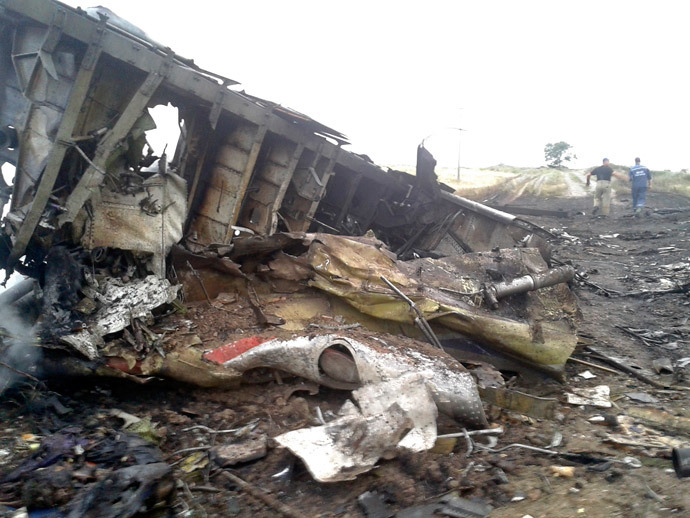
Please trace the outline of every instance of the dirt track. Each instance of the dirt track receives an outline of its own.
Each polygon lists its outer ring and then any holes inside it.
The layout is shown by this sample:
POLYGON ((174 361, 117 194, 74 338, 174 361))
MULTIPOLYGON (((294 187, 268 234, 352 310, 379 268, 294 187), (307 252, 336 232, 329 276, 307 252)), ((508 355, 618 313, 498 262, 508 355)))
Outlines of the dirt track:
MULTIPOLYGON (((379 491, 393 511, 420 504, 452 490, 467 498, 483 498, 497 508, 490 516, 504 518, 530 515, 536 518, 690 516, 690 479, 678 480, 671 471, 668 448, 620 447, 606 441, 619 430, 587 421, 591 416, 607 414, 606 422, 612 424, 614 414, 623 425, 630 412, 648 407, 662 409, 676 416, 689 417, 688 392, 660 390, 628 375, 591 370, 597 377, 588 381, 576 375, 588 368, 571 362, 565 386, 544 378, 539 384, 517 382, 521 391, 561 399, 570 388, 609 385, 616 406, 608 410, 561 404, 554 420, 536 420, 489 407, 490 420, 507 428, 497 447, 519 443, 545 448, 558 432, 564 437, 557 450, 621 459, 630 455, 643 463, 640 469, 612 463, 605 472, 592 471, 584 464, 515 448, 496 454, 476 452, 467 458, 464 440, 458 441, 452 454, 425 453, 381 462, 379 468, 349 483, 316 484, 301 464, 279 449, 270 449, 266 458, 237 467, 234 473, 297 510, 302 516, 364 516, 356 498, 365 491, 379 491), (574 478, 553 477, 551 465, 574 466, 574 478), (625 394, 643 392, 659 400, 649 406, 632 400, 625 394), (290 467, 287 478, 272 477, 290 467)), ((0 405, 0 418, 6 425, 0 433, 0 463, 15 464, 29 452, 21 434, 49 435, 69 424, 88 430, 120 427, 122 422, 106 414, 113 407, 141 417, 149 417, 166 429, 161 449, 171 462, 188 458, 173 452, 210 443, 211 437, 202 431, 182 431, 195 424, 217 429, 236 427, 258 420, 258 430, 271 436, 286 430, 314 423, 317 405, 324 412, 337 409, 349 393, 322 389, 314 396, 304 391, 291 394, 299 379, 271 380, 226 393, 155 382, 142 386, 119 382, 73 380, 50 386, 72 413, 63 417, 41 404, 50 395, 43 390, 22 389, 0 405)), ((648 204, 651 209, 673 209, 677 212, 650 211, 641 218, 632 218, 625 199, 615 199, 612 218, 590 219, 590 198, 517 199, 512 203, 540 208, 570 210, 574 216, 564 219, 528 217, 562 237, 555 257, 574 265, 587 281, 619 294, 660 289, 690 281, 690 199, 651 193, 648 204)), ((689 303, 687 293, 611 297, 588 285, 575 285, 584 318, 580 334, 585 342, 596 345, 613 354, 626 357, 655 381, 673 382, 651 371, 653 359, 690 357, 689 303), (615 326, 660 332, 645 343, 615 326)), ((204 468, 181 473, 174 503, 178 516, 276 516, 275 512, 204 468), (196 490, 197 486, 212 487, 207 491, 196 490)), ((225 328, 248 326, 247 322, 229 317, 225 312, 202 304, 191 310, 185 318, 195 322, 202 340, 221 340, 225 328)), ((457 423, 441 420, 440 433, 457 431, 457 423)), ((690 436, 676 431, 665 435, 688 442, 690 436)), ((645 438, 632 427, 634 440, 645 438)))
POLYGON ((584 174, 573 171, 565 171, 563 177, 567 186, 566 197, 572 197, 577 198, 586 196, 589 193, 585 184, 584 174))

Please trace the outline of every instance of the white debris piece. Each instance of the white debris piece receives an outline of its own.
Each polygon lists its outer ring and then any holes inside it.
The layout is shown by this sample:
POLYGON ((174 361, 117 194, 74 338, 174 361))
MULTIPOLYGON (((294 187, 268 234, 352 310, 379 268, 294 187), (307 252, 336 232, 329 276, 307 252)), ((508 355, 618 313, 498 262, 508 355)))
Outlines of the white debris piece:
POLYGON ((363 415, 372 415, 386 412, 391 405, 398 404, 412 421, 414 426, 398 444, 398 447, 405 448, 414 452, 424 451, 434 447, 437 435, 436 419, 438 414, 436 405, 424 377, 419 374, 407 374, 385 383, 369 384, 353 392, 354 397, 358 403, 363 415))
POLYGON ((86 357, 90 360, 95 360, 100 356, 99 347, 105 346, 103 338, 90 332, 85 329, 73 334, 60 337, 61 341, 71 346, 72 348, 86 357))
POLYGON ((596 375, 591 372, 592 371, 586 370, 577 375, 587 380, 591 379, 596 377, 596 375))
POLYGON ((612 404, 610 400, 610 388, 606 385, 600 385, 592 388, 574 388, 572 393, 566 393, 567 403, 574 405, 588 405, 603 408, 611 408, 612 404))
POLYGON ((73 346, 76 350, 92 360, 99 357, 98 346, 103 344, 103 336, 120 331, 131 324, 133 320, 139 318, 148 319, 152 310, 175 299, 180 286, 172 286, 168 280, 159 278, 154 275, 150 275, 143 279, 135 280, 125 284, 118 279, 112 278, 105 281, 102 292, 93 297, 99 301, 100 307, 96 313, 89 317, 86 328, 78 333, 61 337, 62 341, 73 346))
POLYGON ((104 285, 102 305, 95 315, 96 323, 92 331, 101 336, 120 331, 132 323, 133 319, 142 318, 146 319, 152 310, 175 299, 180 286, 172 286, 168 280, 159 278, 154 275, 150 275, 144 279, 133 281, 124 285, 118 279, 108 279, 104 285))
POLYGON ((685 357, 676 361, 676 366, 680 368, 685 368, 689 363, 690 365, 690 357, 685 357))
POLYGON ((292 431, 275 437, 275 441, 302 459, 313 477, 319 482, 334 482, 354 479, 357 475, 371 469, 381 457, 390 458, 396 456, 396 450, 422 451, 433 447, 436 437, 436 406, 423 377, 418 374, 407 374, 391 381, 366 385, 352 393, 359 406, 359 411, 349 400, 340 411, 341 417, 325 425, 292 431))

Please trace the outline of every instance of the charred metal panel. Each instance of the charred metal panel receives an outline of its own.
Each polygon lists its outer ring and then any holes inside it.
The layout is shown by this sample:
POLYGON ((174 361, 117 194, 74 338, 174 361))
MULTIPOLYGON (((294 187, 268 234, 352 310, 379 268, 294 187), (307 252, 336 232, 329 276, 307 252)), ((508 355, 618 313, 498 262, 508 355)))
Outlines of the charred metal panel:
POLYGON ((65 209, 58 219, 59 226, 72 221, 84 204, 100 186, 106 175, 105 171, 114 154, 125 151, 126 146, 123 142, 136 123, 144 114, 147 105, 169 70, 170 60, 161 65, 161 70, 152 71, 141 84, 125 108, 119 115, 113 127, 106 132, 97 146, 93 160, 65 202, 65 209))
POLYGON ((19 148, 17 140, 16 128, 19 124, 21 115, 28 108, 29 100, 23 96, 12 62, 12 46, 14 30, 10 24, 9 20, 0 20, 3 24, 3 30, 0 30, 0 165, 6 162, 16 165, 19 148))
POLYGON ((348 214, 353 200, 363 176, 362 173, 355 173, 345 170, 347 173, 348 184, 346 188, 343 192, 345 193, 342 199, 340 209, 334 222, 334 227, 340 227, 348 214))
POLYGON ((242 226, 249 228, 260 234, 270 234, 274 232, 277 226, 277 213, 287 190, 301 154, 304 148, 302 144, 297 144, 270 134, 266 139, 244 202, 241 215, 238 222, 242 226))
POLYGON ((134 194, 124 194, 104 189, 98 199, 92 200, 91 216, 82 211, 80 221, 76 221, 73 227, 75 231, 83 232, 81 237, 75 236, 85 248, 92 250, 99 247, 115 248, 137 252, 141 255, 151 255, 150 270, 159 277, 165 277, 165 259, 172 246, 181 240, 186 214, 186 186, 182 177, 169 173, 165 175, 154 175, 145 181, 141 192, 134 194))
POLYGON ((217 147, 213 164, 207 178, 203 179, 200 187, 203 197, 195 212, 191 227, 198 242, 206 245, 214 243, 227 243, 231 236, 230 227, 235 224, 238 212, 258 156, 259 150, 266 132, 266 127, 252 124, 239 120, 234 120, 230 129, 217 147))
POLYGON ((352 199, 348 214, 342 223, 343 227, 350 231, 349 233, 362 234, 367 230, 377 214, 380 200, 384 195, 387 190, 387 182, 379 182, 371 178, 365 177, 359 182, 352 199))
POLYGON ((78 119, 75 125, 74 136, 83 138, 96 135, 104 129, 112 125, 113 120, 125 109, 142 83, 146 79, 146 75, 108 56, 103 56, 93 74, 92 82, 80 111, 78 119))
MULTIPOLYGON (((16 120, 17 128, 21 134, 19 145, 20 152, 17 165, 25 174, 20 176, 15 183, 11 209, 14 210, 31 202, 31 196, 27 194, 40 177, 53 147, 53 139, 57 134, 75 77, 74 57, 65 52, 61 53, 62 59, 52 61, 52 73, 46 69, 47 58, 40 58, 41 47, 49 32, 47 28, 31 26, 20 26, 15 29, 12 50, 12 59, 16 76, 23 94, 30 104, 23 120, 16 120)), ((64 129, 61 133, 71 132, 72 127, 64 129)))
MULTIPOLYGON (((42 215, 56 181, 75 126, 77 117, 92 77, 97 51, 88 48, 77 73, 75 67, 78 49, 63 47, 59 44, 66 15, 65 11, 57 9, 50 26, 44 30, 31 26, 18 26, 15 30, 12 58, 19 83, 26 98, 31 101, 25 121, 20 125, 19 152, 17 170, 11 207, 17 231, 9 259, 11 265, 23 254, 42 215)), ((93 46, 98 46, 100 24, 92 28, 93 46)))
POLYGON ((333 175, 329 182, 327 189, 316 214, 316 219, 335 228, 340 228, 349 211, 353 199, 363 175, 336 164, 334 168, 333 175))
MULTIPOLYGON (((159 157, 143 154, 146 131, 151 128, 147 108, 160 104, 178 106, 182 131, 172 164, 162 159, 158 166, 164 176, 168 167, 186 180, 190 188, 185 229, 198 244, 231 243, 234 224, 239 224, 261 234, 271 234, 278 228, 294 231, 313 229, 360 236, 370 230, 402 257, 430 253, 481 250, 518 244, 536 232, 535 227, 510 215, 452 195, 438 183, 434 171, 435 160, 421 147, 417 175, 381 169, 365 157, 342 150, 345 136, 301 113, 227 87, 236 82, 201 69, 145 36, 144 32, 102 9, 81 11, 52 0, 0 0, 0 159, 17 165, 11 211, 4 221, 5 240, 0 248, 0 265, 14 266, 20 257, 37 272, 52 244, 77 235, 72 245, 97 246, 99 232, 107 237, 107 228, 120 228, 114 206, 122 209, 121 216, 134 222, 127 233, 148 222, 142 190, 130 190, 129 183, 149 180, 153 172, 141 171, 159 157), (87 224, 91 237, 79 233, 87 224)), ((134 235, 129 245, 134 252, 162 253, 158 242, 144 247, 141 235, 134 235)), ((156 273, 164 271, 157 260, 156 273)))
MULTIPOLYGON (((224 85, 236 84, 236 82, 197 68, 191 61, 176 57, 174 66, 166 79, 166 87, 177 94, 194 97, 196 103, 212 107, 220 97, 221 115, 225 112, 257 125, 264 126, 273 133, 281 135, 295 142, 304 142, 305 147, 314 151, 321 149, 323 154, 330 156, 339 147, 321 138, 305 138, 305 130, 311 134, 318 133, 332 135, 344 142, 344 137, 334 130, 320 124, 306 116, 245 94, 226 89, 219 97, 219 77, 224 85)), ((167 58, 165 50, 109 24, 100 45, 103 52, 131 66, 147 73, 161 68, 167 58)), ((0 5, 17 14, 44 25, 50 25, 57 9, 65 9, 66 15, 63 32, 71 38, 89 44, 90 32, 97 21, 81 12, 53 0, 0 0, 0 5)))
POLYGON ((189 187, 189 194, 187 202, 187 209, 189 214, 196 199, 202 173, 213 142, 216 135, 206 120, 206 113, 202 110, 185 107, 181 109, 182 129, 173 162, 178 168, 179 174, 186 180, 189 187))
POLYGON ((426 250, 434 250, 443 254, 453 254, 461 250, 468 252, 487 250, 497 247, 507 248, 514 246, 515 240, 507 229, 510 222, 500 221, 493 219, 491 214, 482 214, 457 205, 448 200, 440 202, 444 207, 443 211, 449 215, 443 220, 439 220, 439 224, 419 238, 415 244, 418 248, 426 250))
POLYGON ((324 194, 334 168, 339 152, 339 148, 333 151, 330 156, 322 154, 325 149, 325 145, 321 152, 303 154, 292 177, 292 181, 284 198, 281 213, 291 231, 306 231, 311 225, 320 202, 324 194))

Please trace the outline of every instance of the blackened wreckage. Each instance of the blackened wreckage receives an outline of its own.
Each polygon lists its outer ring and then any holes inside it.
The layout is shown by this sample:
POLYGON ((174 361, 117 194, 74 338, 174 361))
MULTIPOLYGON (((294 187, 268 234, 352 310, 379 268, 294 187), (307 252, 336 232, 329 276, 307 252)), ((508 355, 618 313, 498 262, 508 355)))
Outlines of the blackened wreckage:
MULTIPOLYGON (((281 325, 281 320, 266 314, 262 295, 281 282, 301 283, 302 288, 322 290, 318 296, 343 298, 372 332, 384 330, 381 321, 397 321, 400 333, 423 338, 413 324, 418 317, 428 322, 446 347, 464 344, 457 357, 485 356, 485 346, 506 357, 558 374, 576 344, 577 306, 565 283, 574 275, 570 268, 550 269, 549 232, 522 219, 456 195, 435 178, 433 157, 420 146, 416 175, 378 167, 366 157, 347 151, 347 137, 303 114, 238 90, 235 81, 199 68, 104 8, 77 10, 53 0, 0 0, 0 164, 8 163, 17 169, 11 186, 2 185, 2 201, 9 204, 0 239, 0 267, 38 280, 42 290, 40 310, 45 342, 59 340, 98 365, 89 372, 117 369, 135 375, 162 374, 187 381, 198 381, 168 354, 147 364, 144 352, 106 354, 101 350, 112 335, 125 329, 127 343, 144 342, 152 333, 136 319, 176 297, 177 288, 154 279, 183 283, 186 300, 212 299, 229 287, 215 281, 222 276, 238 279, 263 325, 281 325), (180 136, 172 156, 147 146, 146 133, 155 127, 149 109, 170 104, 178 109, 180 136), (127 300, 142 313, 118 320, 107 308, 115 301, 127 300), (421 307, 419 317, 380 278, 389 279, 421 307), (142 285, 153 286, 162 297, 138 297, 142 285), (353 266, 364 257, 369 261, 359 269, 353 266), (500 299, 520 296, 512 305, 500 299)), ((3 300, 20 303, 34 293, 34 285, 29 281, 3 300)), ((205 373, 204 385, 227 379, 205 373)), ((200 355, 193 356, 197 370, 203 370, 200 355)), ((179 353, 190 366, 191 355, 179 353)))

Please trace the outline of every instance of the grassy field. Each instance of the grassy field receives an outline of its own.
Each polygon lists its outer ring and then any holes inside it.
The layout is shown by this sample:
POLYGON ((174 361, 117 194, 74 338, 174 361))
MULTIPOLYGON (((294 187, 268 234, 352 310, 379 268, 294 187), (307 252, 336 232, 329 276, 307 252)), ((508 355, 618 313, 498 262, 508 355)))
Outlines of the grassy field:
POLYGON ((440 181, 456 189, 457 194, 475 200, 482 200, 498 194, 531 195, 538 195, 546 197, 562 196, 567 194, 568 187, 563 178, 564 172, 547 168, 520 168, 502 165, 488 168, 461 170, 461 180, 457 182, 457 170, 443 170, 437 171, 440 181))
MULTIPOLYGON (((510 198, 511 196, 534 195, 545 197, 572 196, 584 196, 588 194, 584 186, 585 176, 588 170, 537 168, 520 168, 501 164, 496 166, 481 169, 461 168, 459 181, 456 168, 436 168, 438 180, 455 189, 457 194, 475 200, 481 201, 497 195, 510 198)), ((680 172, 666 171, 652 171, 652 189, 659 192, 680 194, 690 197, 690 172, 684 170, 680 172)), ((625 193, 630 191, 630 182, 614 179, 613 190, 625 193)), ((414 167, 406 166, 396 166, 392 168, 414 174, 414 167)), ((627 177, 628 169, 622 166, 614 166, 615 170, 627 177)))

